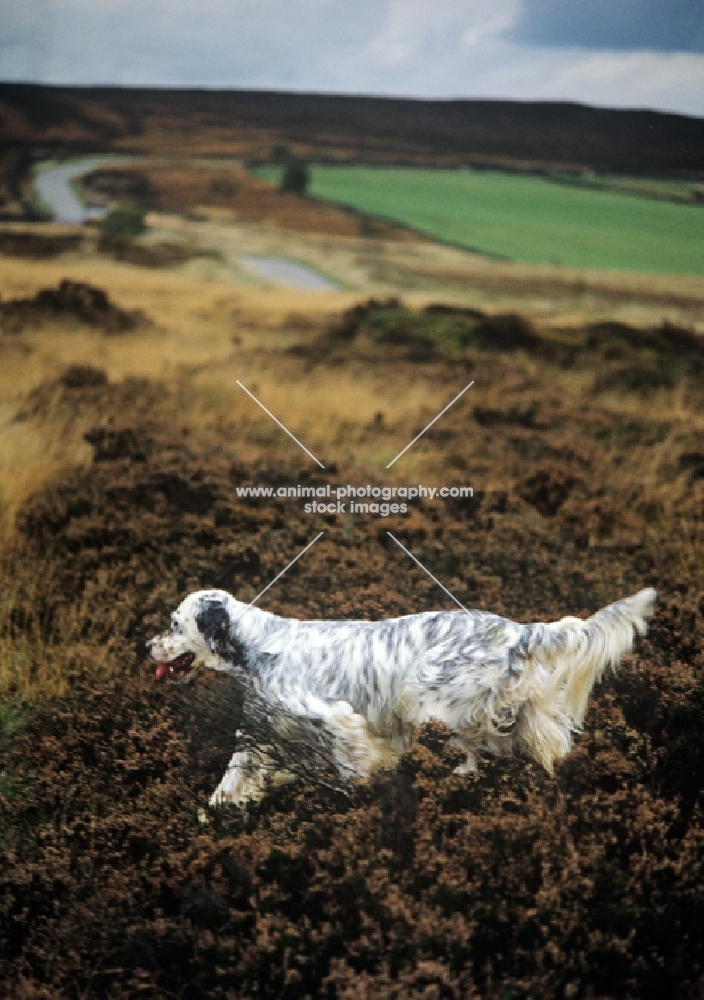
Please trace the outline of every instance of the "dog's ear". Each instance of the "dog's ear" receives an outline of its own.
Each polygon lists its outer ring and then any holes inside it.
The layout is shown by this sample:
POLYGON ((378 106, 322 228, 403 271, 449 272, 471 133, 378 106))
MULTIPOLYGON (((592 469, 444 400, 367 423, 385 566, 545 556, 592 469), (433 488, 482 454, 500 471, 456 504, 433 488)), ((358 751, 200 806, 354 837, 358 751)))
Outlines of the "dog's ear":
POLYGON ((230 624, 229 614, 221 601, 216 599, 205 599, 195 617, 196 625, 210 647, 211 651, 215 651, 216 644, 221 643, 228 636, 230 624))

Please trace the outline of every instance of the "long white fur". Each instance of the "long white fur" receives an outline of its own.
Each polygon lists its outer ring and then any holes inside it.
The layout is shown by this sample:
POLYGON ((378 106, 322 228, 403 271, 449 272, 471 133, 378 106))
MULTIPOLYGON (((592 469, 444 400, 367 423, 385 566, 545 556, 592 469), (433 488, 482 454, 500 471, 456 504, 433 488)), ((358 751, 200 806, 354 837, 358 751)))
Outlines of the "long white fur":
MULTIPOLYGON (((591 689, 608 666, 615 667, 632 646, 635 632, 645 635, 657 593, 651 588, 601 609, 585 621, 570 616, 553 623, 522 625, 486 612, 440 611, 375 622, 310 621, 282 618, 241 603, 222 590, 200 591, 187 596, 172 617, 172 629, 147 644, 154 660, 168 663, 188 650, 196 655, 195 665, 236 674, 244 670, 268 704, 282 706, 288 716, 324 724, 333 739, 335 759, 341 775, 365 777, 380 768, 393 766, 412 739, 414 728, 431 718, 445 723, 452 729, 454 742, 468 754, 458 773, 475 768, 480 753, 527 753, 552 773, 554 762, 571 751, 573 733, 581 729, 591 689)), ((274 768, 265 749, 235 753, 210 805, 260 799, 274 768)), ((280 771, 272 780, 287 780, 280 771)))

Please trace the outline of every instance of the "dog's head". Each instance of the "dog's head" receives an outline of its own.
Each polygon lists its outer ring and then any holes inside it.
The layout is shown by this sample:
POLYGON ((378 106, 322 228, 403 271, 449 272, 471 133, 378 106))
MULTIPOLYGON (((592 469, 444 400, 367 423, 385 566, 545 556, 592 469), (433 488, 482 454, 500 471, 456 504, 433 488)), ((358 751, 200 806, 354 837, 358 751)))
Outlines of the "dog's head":
POLYGON ((244 658, 242 645, 237 641, 233 627, 233 618, 239 605, 228 593, 218 590, 209 590, 192 593, 186 598, 171 616, 171 629, 147 642, 148 653, 156 663, 156 679, 183 680, 191 677, 200 666, 218 670, 231 670, 237 665, 243 665, 244 658))

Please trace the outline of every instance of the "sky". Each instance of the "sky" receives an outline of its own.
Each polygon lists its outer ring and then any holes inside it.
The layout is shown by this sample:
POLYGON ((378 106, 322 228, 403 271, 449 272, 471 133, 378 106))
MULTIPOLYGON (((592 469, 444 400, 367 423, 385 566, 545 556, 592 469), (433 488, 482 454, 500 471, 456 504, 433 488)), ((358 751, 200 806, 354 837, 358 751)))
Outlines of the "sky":
POLYGON ((645 107, 704 117, 704 0, 0 0, 0 79, 49 83, 263 89, 388 95, 427 98, 494 98, 528 100, 564 100, 611 107, 645 107))

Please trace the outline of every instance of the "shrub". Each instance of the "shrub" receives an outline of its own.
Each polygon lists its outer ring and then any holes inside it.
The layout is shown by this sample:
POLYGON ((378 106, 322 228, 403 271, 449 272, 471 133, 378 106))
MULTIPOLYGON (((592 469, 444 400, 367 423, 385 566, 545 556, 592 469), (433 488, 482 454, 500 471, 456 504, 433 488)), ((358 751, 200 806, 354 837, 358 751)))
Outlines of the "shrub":
POLYGON ((137 236, 146 231, 145 212, 142 207, 134 203, 125 203, 110 210, 102 220, 102 231, 107 235, 125 237, 132 237, 137 236))
POLYGON ((300 161, 292 161, 285 169, 282 175, 280 186, 281 192, 288 192, 303 195, 307 188, 309 180, 309 173, 307 165, 300 161))

